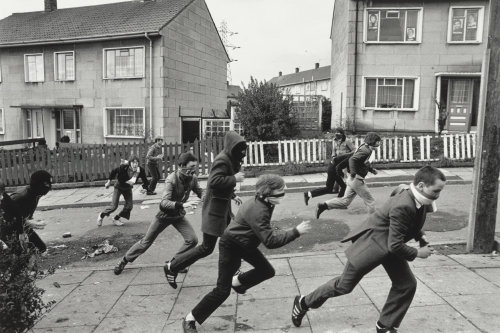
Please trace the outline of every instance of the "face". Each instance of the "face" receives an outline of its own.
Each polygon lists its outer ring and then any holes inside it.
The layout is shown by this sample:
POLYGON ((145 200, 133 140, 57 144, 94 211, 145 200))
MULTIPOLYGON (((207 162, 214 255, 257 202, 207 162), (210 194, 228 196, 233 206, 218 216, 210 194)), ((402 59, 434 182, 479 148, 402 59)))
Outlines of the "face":
POLYGON ((280 204, 284 197, 285 193, 285 192, 284 188, 281 189, 273 190, 269 196, 267 197, 267 201, 272 204, 275 205, 280 204))
POLYGON ((157 146, 162 146, 163 144, 163 140, 158 140, 156 143, 157 146))
POLYGON ((135 160, 131 160, 133 161, 130 161, 130 165, 132 169, 133 170, 135 171, 139 165, 139 162, 135 160))
POLYGON ((436 179, 435 183, 432 185, 427 186, 422 182, 418 183, 416 186, 419 192, 427 198, 433 200, 435 200, 439 198, 440 194, 443 189, 445 185, 445 181, 443 181, 440 179, 436 179))
POLYGON ((185 166, 181 166, 180 169, 180 171, 183 175, 188 176, 192 176, 196 173, 196 169, 198 164, 196 161, 189 161, 185 166))
POLYGON ((376 141, 374 145, 369 147, 373 150, 371 151, 373 151, 377 149, 380 145, 380 141, 376 141))

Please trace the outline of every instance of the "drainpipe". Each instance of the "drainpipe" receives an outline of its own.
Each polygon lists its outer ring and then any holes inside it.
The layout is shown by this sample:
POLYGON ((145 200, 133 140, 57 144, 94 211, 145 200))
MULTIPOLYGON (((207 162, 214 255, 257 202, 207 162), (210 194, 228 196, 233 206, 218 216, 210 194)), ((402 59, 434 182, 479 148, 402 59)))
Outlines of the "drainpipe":
POLYGON ((353 100, 354 108, 352 124, 353 126, 353 130, 355 133, 356 118, 355 116, 357 100, 357 76, 358 48, 358 38, 359 6, 359 0, 356 0, 356 7, 355 12, 356 10, 355 21, 355 39, 354 60, 354 76, 353 85, 354 83, 353 91, 354 97, 353 95, 353 100))
POLYGON ((150 126, 150 134, 151 140, 154 136, 153 135, 153 101, 152 97, 153 91, 153 44, 151 38, 149 37, 147 32, 145 32, 145 38, 149 40, 149 53, 150 59, 149 63, 150 67, 150 71, 149 80, 150 78, 149 87, 149 97, 150 123, 149 128, 150 126))

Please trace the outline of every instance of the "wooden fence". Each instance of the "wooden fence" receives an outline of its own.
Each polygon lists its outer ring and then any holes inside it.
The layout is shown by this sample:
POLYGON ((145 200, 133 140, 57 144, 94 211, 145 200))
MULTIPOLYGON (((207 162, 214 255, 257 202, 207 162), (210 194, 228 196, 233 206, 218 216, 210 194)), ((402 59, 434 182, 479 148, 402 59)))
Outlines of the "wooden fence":
MULTIPOLYGON (((122 159, 126 159, 132 155, 138 156, 145 167, 146 156, 150 143, 130 143, 128 144, 74 144, 62 145, 57 149, 52 150, 40 148, 28 149, 0 150, 1 180, 8 186, 24 185, 29 183, 29 176, 34 170, 45 169, 52 174, 55 182, 78 182, 102 180, 107 178, 111 170, 119 165, 122 159)), ((471 159, 475 157, 475 134, 457 134, 440 136, 423 136, 383 137, 380 146, 371 158, 373 162, 395 162, 434 161, 443 157, 458 160, 471 159)), ((302 140, 289 140, 262 142, 249 142, 247 156, 244 161, 244 166, 259 166, 282 165, 289 163, 321 164, 330 159, 333 143, 332 139, 306 139, 302 140)), ((223 138, 212 138, 188 144, 169 143, 163 145, 164 157, 162 168, 164 177, 176 168, 176 160, 180 153, 191 150, 200 161, 199 174, 206 175, 210 169, 213 159, 223 148, 223 138)), ((357 148, 362 142, 362 137, 351 137, 357 148)))

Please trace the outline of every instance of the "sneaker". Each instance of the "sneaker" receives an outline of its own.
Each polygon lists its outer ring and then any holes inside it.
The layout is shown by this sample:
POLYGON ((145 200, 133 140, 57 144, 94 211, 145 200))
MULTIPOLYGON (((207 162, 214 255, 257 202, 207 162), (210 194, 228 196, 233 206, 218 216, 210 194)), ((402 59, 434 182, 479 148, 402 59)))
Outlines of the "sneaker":
POLYGON ((146 195, 156 195, 157 193, 156 192, 148 191, 147 190, 146 195))
POLYGON ((102 226, 103 220, 104 216, 103 218, 101 213, 99 213, 97 220, 97 225, 98 227, 102 226))
POLYGON ((125 224, 122 222, 118 219, 113 219, 113 224, 116 226, 122 226, 125 224))
POLYGON ((177 289, 177 285, 176 281, 177 273, 174 273, 169 269, 168 264, 164 266, 164 271, 167 281, 172 288, 177 289))
POLYGON ((126 262, 122 259, 114 268, 114 274, 116 275, 120 275, 124 269, 127 264, 127 262, 126 262))
POLYGON ((376 324, 376 332, 379 333, 397 333, 398 331, 398 329, 394 327, 385 327, 381 324, 378 321, 376 324))
POLYGON ((310 198, 309 197, 308 192, 305 192, 303 193, 304 197, 304 201, 306 206, 308 205, 308 202, 310 198))
POLYGON ((307 310, 302 309, 301 302, 300 304, 301 299, 301 295, 295 297, 292 310, 292 322, 296 327, 300 327, 303 318, 307 312, 307 310))
POLYGON ((318 203, 316 210, 316 219, 320 219, 319 218, 322 212, 328 209, 328 205, 327 207, 326 203, 318 203))
MULTIPOLYGON (((238 286, 231 286, 234 291, 239 294, 245 294, 247 289, 242 285, 238 286)), ((239 271, 238 269, 237 272, 233 275, 235 276, 239 276, 241 273, 240 269, 239 271)))
POLYGON ((184 317, 183 320, 182 324, 183 330, 183 332, 186 333, 196 333, 198 332, 196 328, 195 321, 186 321, 184 317))

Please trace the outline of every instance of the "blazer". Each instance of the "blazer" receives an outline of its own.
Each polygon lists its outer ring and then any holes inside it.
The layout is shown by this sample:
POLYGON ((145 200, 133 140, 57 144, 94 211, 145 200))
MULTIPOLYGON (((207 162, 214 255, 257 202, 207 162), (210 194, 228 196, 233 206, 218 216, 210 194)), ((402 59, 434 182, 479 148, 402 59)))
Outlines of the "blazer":
POLYGON ((424 205, 417 209, 415 198, 410 189, 401 186, 392 193, 390 198, 384 204, 368 217, 366 221, 358 228, 349 233, 341 242, 353 241, 353 243, 345 252, 350 263, 359 270, 370 270, 382 263, 388 255, 394 255, 405 260, 410 261, 415 260, 418 250, 405 244, 411 239, 415 239, 419 242, 424 234, 422 228, 425 222, 427 212, 432 211, 432 207, 424 205))
POLYGON ((354 153, 350 158, 348 164, 349 162, 349 172, 353 178, 358 175, 363 179, 371 169, 371 165, 366 163, 372 154, 372 150, 366 144, 362 144, 354 153))

